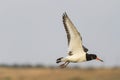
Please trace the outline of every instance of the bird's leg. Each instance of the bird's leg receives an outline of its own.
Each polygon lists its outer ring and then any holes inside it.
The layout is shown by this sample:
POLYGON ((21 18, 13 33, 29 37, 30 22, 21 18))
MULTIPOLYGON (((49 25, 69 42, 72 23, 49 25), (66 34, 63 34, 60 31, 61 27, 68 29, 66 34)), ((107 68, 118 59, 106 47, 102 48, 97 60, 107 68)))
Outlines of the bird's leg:
POLYGON ((60 68, 64 68, 71 62, 66 61, 66 62, 60 65, 60 68))
POLYGON ((66 62, 62 64, 61 63, 60 68, 65 68, 66 66, 64 65, 68 62, 66 62))
POLYGON ((71 62, 68 61, 65 65, 65 67, 71 62))

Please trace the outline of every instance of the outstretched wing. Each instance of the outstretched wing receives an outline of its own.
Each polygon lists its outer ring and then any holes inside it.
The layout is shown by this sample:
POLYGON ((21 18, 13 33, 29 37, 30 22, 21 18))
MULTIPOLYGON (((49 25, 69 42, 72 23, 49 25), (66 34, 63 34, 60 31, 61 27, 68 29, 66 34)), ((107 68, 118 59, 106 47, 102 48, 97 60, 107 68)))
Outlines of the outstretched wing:
POLYGON ((68 47, 69 53, 69 55, 71 55, 75 53, 73 52, 79 50, 84 51, 84 50, 88 51, 88 49, 84 47, 84 49, 82 43, 82 38, 80 34, 77 30, 76 28, 70 19, 65 12, 63 15, 63 21, 64 27, 66 31, 67 35, 68 43, 69 49, 68 47))

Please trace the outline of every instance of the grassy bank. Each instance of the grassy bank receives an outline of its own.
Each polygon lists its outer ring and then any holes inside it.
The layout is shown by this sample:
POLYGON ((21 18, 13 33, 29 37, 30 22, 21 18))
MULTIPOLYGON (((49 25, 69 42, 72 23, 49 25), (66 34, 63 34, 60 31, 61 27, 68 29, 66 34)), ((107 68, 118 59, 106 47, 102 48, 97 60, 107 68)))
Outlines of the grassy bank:
POLYGON ((120 70, 119 68, 115 69, 73 69, 69 68, 65 69, 57 69, 41 68, 15 68, 9 67, 11 68, 4 67, 0 67, 0 80, 120 80, 120 70))

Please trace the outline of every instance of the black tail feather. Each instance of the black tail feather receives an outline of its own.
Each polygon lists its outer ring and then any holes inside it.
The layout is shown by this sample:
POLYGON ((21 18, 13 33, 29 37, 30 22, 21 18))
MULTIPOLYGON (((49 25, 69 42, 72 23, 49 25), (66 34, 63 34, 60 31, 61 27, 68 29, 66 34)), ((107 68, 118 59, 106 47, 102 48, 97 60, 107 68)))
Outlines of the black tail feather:
POLYGON ((56 62, 56 63, 60 63, 62 58, 64 57, 61 57, 57 59, 56 62))

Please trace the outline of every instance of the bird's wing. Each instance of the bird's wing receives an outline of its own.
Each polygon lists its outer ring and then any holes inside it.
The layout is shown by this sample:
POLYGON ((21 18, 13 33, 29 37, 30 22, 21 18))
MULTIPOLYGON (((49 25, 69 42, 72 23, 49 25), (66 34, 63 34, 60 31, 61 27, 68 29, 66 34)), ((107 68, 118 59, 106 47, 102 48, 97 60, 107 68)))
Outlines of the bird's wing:
POLYGON ((82 42, 82 38, 80 34, 77 30, 74 25, 70 19, 65 12, 63 15, 63 22, 67 35, 68 40, 68 44, 69 48, 68 47, 69 53, 69 55, 75 54, 74 51, 81 50, 79 51, 83 51, 86 49, 84 48, 83 47, 82 42))
POLYGON ((83 44, 82 48, 83 47, 84 52, 88 52, 88 50, 83 44))

